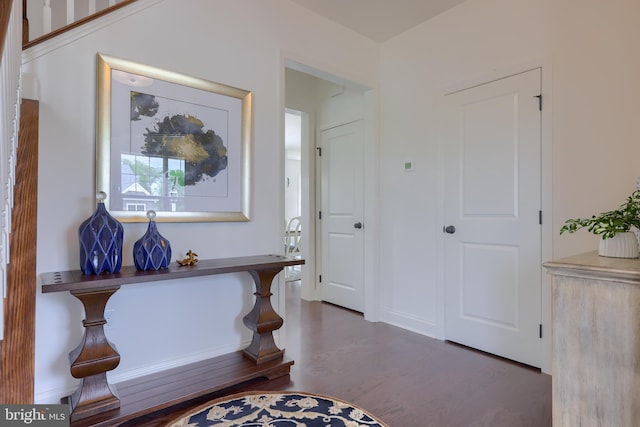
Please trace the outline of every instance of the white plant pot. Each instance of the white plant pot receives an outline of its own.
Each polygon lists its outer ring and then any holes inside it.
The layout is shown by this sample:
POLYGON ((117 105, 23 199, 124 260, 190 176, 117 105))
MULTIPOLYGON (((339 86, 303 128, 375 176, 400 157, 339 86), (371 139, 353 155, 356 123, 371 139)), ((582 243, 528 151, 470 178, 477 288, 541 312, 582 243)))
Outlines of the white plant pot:
POLYGON ((608 239, 600 239, 599 248, 599 255, 604 257, 627 258, 639 258, 639 246, 637 236, 632 232, 625 232, 623 233, 619 233, 608 239))

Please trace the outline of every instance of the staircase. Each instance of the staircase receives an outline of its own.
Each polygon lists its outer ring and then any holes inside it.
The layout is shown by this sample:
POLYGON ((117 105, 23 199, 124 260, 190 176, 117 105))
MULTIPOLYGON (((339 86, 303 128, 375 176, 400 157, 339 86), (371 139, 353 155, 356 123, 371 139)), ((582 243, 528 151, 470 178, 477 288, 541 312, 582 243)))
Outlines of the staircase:
POLYGON ((64 1, 58 0, 23 0, 24 8, 24 34, 23 48, 27 49, 37 44, 82 25, 137 1, 138 0, 68 0, 64 1))
POLYGON ((47 46, 46 40, 56 41, 60 35, 72 33, 74 29, 133 3, 138 0, 0 0, 0 402, 7 404, 25 404, 33 402, 34 380, 36 272, 34 245, 27 245, 36 241, 37 217, 37 154, 38 102, 31 100, 23 100, 21 68, 26 55, 33 54, 33 46, 47 46))

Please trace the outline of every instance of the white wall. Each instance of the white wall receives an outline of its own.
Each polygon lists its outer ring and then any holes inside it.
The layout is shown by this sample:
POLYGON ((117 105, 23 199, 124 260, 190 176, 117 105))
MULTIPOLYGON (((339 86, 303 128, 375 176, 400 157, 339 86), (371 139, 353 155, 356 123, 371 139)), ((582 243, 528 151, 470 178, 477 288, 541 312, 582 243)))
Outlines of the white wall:
MULTIPOLYGON (((150 3, 150 8, 70 42, 42 55, 26 52, 24 68, 38 83, 40 104, 40 142, 38 240, 38 272, 78 269, 77 227, 95 208, 95 57, 98 52, 253 91, 253 119, 251 221, 246 223, 159 223, 158 229, 171 243, 175 259, 193 248, 203 260, 209 258, 282 252, 284 154, 282 140, 284 62, 282 52, 287 51, 301 59, 312 51, 314 64, 330 64, 333 71, 355 80, 375 84, 378 61, 378 45, 284 0, 253 1, 243 0, 166 0, 150 3)), ((116 381, 164 366, 234 350, 250 338, 241 320, 252 304, 252 284, 248 275, 237 274, 178 282, 165 282, 126 286, 113 297, 107 308, 116 310, 114 327, 106 332, 121 354, 121 365, 109 375, 116 381)), ((77 381, 70 376, 67 355, 80 341, 83 313, 80 303, 66 293, 37 295, 36 361, 36 401, 51 403, 74 389, 77 381)), ((125 224, 125 253, 130 255, 133 243, 145 232, 146 224, 125 224)), ((124 262, 132 265, 131 255, 124 262)))
MULTIPOLYGON (((442 215, 438 201, 441 196, 438 157, 438 102, 447 90, 485 82, 534 65, 542 65, 545 102, 543 117, 544 146, 550 148, 543 173, 546 189, 545 241, 553 240, 553 247, 544 258, 559 257, 597 249, 597 239, 587 233, 558 236, 558 230, 566 218, 591 214, 617 207, 633 189, 640 172, 638 130, 640 87, 640 25, 640 2, 627 0, 597 1, 469 0, 455 8, 383 44, 381 54, 380 88, 381 146, 380 160, 381 176, 381 284, 394 284, 382 287, 381 309, 387 321, 432 335, 441 334, 442 302, 439 258, 442 251, 442 215), (414 161, 414 173, 404 173, 402 167, 404 160, 414 161), (549 216, 551 199, 554 212, 549 216)), ((548 292, 547 288, 545 317, 548 321, 548 292)))

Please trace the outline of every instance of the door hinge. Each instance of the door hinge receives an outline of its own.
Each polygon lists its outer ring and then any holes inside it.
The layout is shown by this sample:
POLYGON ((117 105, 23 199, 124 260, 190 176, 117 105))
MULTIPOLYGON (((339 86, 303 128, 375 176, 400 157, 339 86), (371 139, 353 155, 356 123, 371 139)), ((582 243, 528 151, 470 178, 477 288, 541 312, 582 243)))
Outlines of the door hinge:
POLYGON ((322 156, 322 148, 320 147, 316 147, 316 149, 318 153, 319 156, 322 156))
POLYGON ((543 326, 541 323, 539 326, 539 338, 541 339, 543 336, 543 326))
POLYGON ((542 210, 540 210, 539 213, 539 224, 542 225, 542 210))
POLYGON ((322 218, 322 212, 320 211, 318 211, 318 219, 321 220, 322 218))
POLYGON ((541 94, 539 95, 533 96, 537 98, 538 98, 538 103, 539 111, 542 111, 542 96, 541 94))

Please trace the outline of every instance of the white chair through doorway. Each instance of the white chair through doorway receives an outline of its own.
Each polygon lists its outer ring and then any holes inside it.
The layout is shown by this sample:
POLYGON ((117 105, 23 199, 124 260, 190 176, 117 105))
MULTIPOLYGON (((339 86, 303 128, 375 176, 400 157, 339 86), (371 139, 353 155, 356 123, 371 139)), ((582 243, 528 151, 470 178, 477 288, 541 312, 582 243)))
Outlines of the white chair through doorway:
MULTIPOLYGON (((300 246, 302 229, 302 224, 301 217, 297 216, 290 219, 287 225, 285 233, 285 256, 298 258, 301 257, 301 250, 300 246)), ((288 281, 300 280, 301 272, 301 267, 299 266, 285 267, 285 280, 288 281)))

